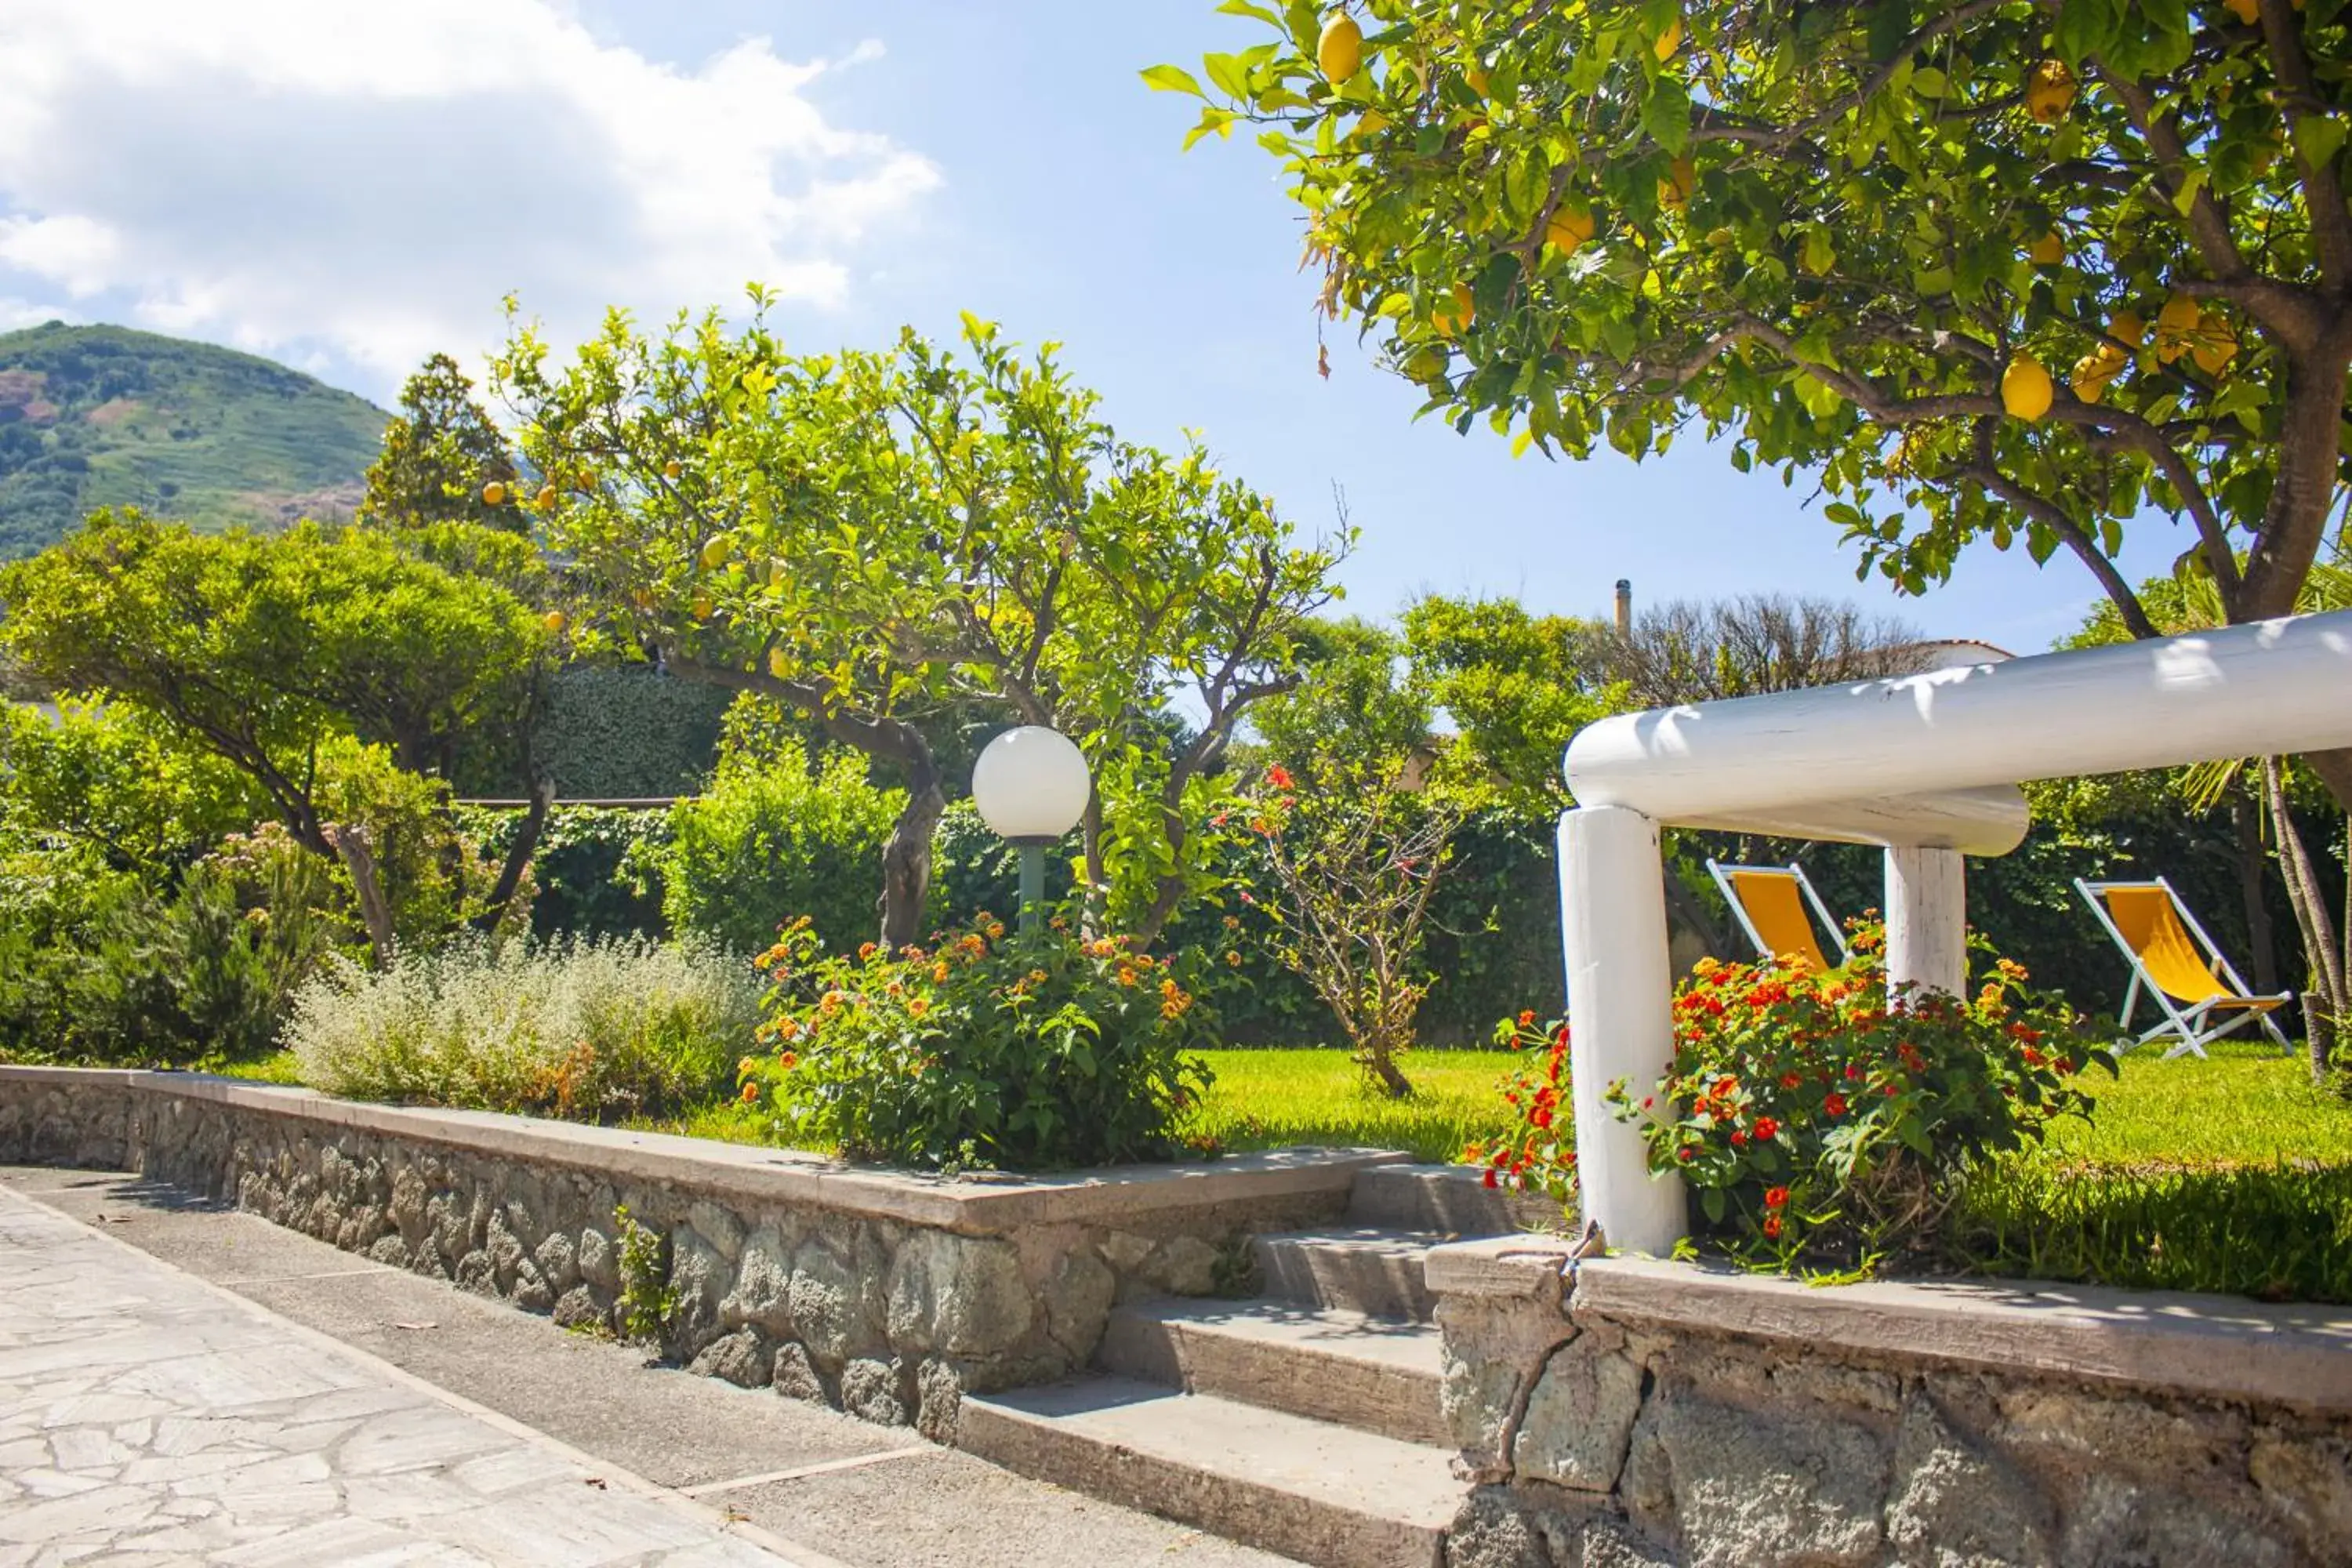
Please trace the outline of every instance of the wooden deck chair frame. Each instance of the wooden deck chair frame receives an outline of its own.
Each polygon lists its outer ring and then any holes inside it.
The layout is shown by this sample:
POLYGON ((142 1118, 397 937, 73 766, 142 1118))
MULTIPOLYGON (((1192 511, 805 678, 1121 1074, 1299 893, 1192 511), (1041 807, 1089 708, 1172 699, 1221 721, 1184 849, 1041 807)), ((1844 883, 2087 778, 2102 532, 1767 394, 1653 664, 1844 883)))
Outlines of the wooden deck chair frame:
POLYGON ((2079 878, 2074 882, 2102 926, 2126 958, 2132 973, 2117 1026, 2128 1033, 2140 995, 2145 991, 2165 1016, 2158 1024, 2119 1045, 2119 1050, 2172 1036, 2179 1041, 2164 1054, 2167 1059, 2185 1054, 2207 1058, 2206 1045, 2255 1021, 2284 1049, 2293 1047, 2273 1015, 2293 999, 2291 991, 2265 996, 2254 994, 2168 879, 2160 877, 2146 881, 2094 881, 2079 878), (2186 1005, 2178 1001, 2155 982, 2141 956, 2119 929, 2104 896, 2111 890, 2161 889, 2179 920, 2205 953, 2209 967, 2235 993, 2186 1005))
MULTIPOLYGON (((1779 956, 1756 926, 1732 879, 1735 873, 1786 874, 1793 878, 1804 900, 1837 947, 1836 964, 1843 965, 1850 957, 1843 931, 1816 890, 1799 863, 1779 866, 1726 865, 1709 858, 1706 865, 1740 927, 1763 960, 1779 956)), ((1828 958, 1827 948, 1822 949, 1822 957, 1828 958)))

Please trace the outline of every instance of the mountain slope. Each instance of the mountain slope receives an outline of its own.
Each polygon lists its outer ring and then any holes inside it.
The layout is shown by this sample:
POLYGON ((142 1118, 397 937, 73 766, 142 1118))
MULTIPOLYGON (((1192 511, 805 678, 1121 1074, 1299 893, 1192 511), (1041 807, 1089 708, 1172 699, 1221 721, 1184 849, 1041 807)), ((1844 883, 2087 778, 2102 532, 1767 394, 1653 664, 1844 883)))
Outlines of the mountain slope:
POLYGON ((355 504, 388 416, 364 400, 265 359, 203 343, 108 326, 51 324, 0 335, 0 558, 30 552, 52 542, 94 507, 129 505, 207 528, 244 522, 273 526, 299 516, 345 517, 355 504))

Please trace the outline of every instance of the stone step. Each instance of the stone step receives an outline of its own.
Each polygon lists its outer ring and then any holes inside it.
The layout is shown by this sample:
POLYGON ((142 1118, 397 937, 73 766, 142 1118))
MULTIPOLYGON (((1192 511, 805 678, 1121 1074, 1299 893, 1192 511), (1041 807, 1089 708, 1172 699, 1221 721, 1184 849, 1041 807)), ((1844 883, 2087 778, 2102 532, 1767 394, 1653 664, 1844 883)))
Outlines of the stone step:
POLYGON ((1110 1373, 1355 1427, 1405 1441, 1444 1447, 1448 1444, 1440 1408, 1441 1335, 1429 1324, 1268 1301, 1228 1302, 1188 1299, 1142 1302, 1114 1310, 1096 1359, 1110 1373))
POLYGON ((1524 1231, 1563 1225, 1562 1206, 1538 1194, 1522 1194, 1486 1187, 1484 1167, 1455 1164, 1402 1163, 1360 1170, 1352 1183, 1347 1217, 1350 1225, 1405 1231, 1440 1233, 1463 1240, 1524 1231))
POLYGON ((1443 1234, 1360 1226, 1257 1236, 1251 1244, 1265 1298, 1291 1304, 1423 1322, 1432 1321, 1434 1301, 1423 1280, 1423 1263, 1430 1247, 1454 1238, 1443 1234))
POLYGON ((963 1396, 957 1446, 1017 1472, 1152 1513, 1322 1568, 1438 1568, 1444 1532, 1468 1489, 1453 1478, 1446 1451, 1207 1394, 1192 1394, 1123 1378, 1099 1377, 993 1394, 963 1396))

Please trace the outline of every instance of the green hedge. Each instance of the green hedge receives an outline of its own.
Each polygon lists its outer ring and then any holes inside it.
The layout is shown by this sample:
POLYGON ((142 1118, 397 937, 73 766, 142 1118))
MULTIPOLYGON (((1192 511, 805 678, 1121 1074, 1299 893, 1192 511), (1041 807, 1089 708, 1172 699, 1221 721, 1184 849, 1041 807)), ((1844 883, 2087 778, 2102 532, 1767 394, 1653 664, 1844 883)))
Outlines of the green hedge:
POLYGON ((560 799, 632 798, 690 794, 701 788, 716 768, 721 721, 733 696, 721 688, 667 676, 646 665, 593 666, 568 667, 555 677, 538 738, 541 756, 555 781, 560 799))

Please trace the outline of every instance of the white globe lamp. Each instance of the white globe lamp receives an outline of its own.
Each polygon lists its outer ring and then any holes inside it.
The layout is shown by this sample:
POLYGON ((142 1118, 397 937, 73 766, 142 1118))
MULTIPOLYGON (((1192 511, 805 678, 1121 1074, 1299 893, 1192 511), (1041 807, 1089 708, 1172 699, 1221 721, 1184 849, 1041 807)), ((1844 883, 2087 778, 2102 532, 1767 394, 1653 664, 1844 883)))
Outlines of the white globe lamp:
POLYGON ((1091 777, 1082 752, 1070 739, 1049 728, 1024 725, 1001 733, 983 749, 973 768, 972 791, 975 805, 989 827, 1020 849, 1022 929, 1036 930, 1043 901, 1045 850, 1069 832, 1082 818, 1092 794, 1091 777))

